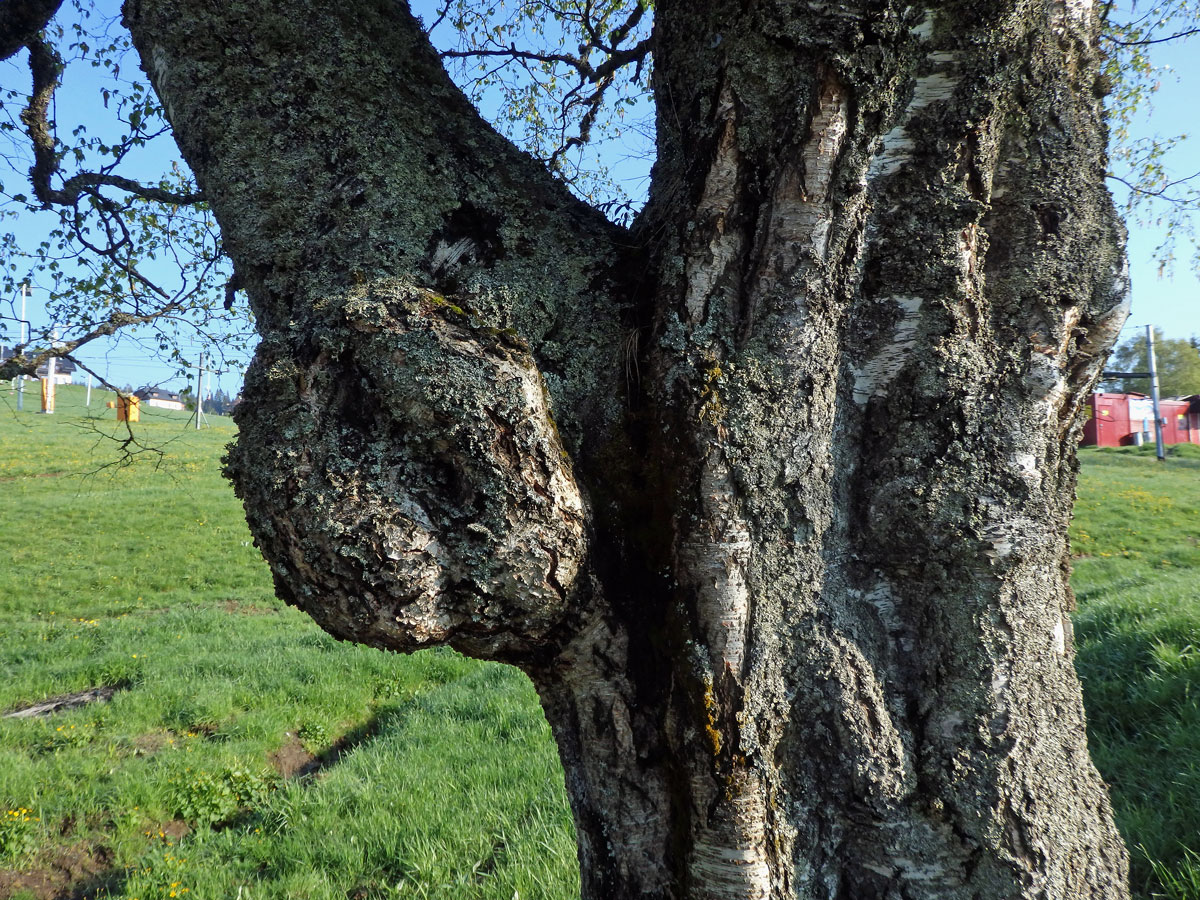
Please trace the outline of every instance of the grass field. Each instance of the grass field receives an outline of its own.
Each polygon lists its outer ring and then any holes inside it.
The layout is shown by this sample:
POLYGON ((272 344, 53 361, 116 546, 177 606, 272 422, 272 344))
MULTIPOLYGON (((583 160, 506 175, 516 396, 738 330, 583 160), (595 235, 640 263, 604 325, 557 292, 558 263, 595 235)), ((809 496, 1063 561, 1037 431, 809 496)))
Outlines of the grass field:
POLYGON ((1154 459, 1153 448, 1082 451, 1078 502, 1071 536, 1076 557, 1072 581, 1080 606, 1074 620, 1078 646, 1077 669, 1083 681, 1093 759, 1112 788, 1118 822, 1131 848, 1134 886, 1144 896, 1160 896, 1176 900, 1200 900, 1200 689, 1200 447, 1178 447, 1163 464, 1154 459))
MULTIPOLYGON (((233 426, 214 416, 210 429, 185 430, 186 413, 146 412, 138 434, 166 454, 143 454, 127 467, 98 468, 117 454, 109 434, 121 435, 100 391, 84 411, 82 389, 61 389, 57 415, 17 414, 6 390, 0 400, 0 712, 101 685, 116 688, 110 699, 40 717, 0 718, 0 900, 63 897, 361 900, 396 897, 565 899, 578 895, 574 845, 559 766, 532 688, 516 671, 435 650, 404 658, 338 643, 277 601, 218 463, 233 426)), ((1200 459, 1175 458, 1160 466, 1142 452, 1084 453, 1074 544, 1079 611, 1076 631, 1097 763, 1112 786, 1120 823, 1132 848, 1139 896, 1200 900, 1200 681, 1200 459)))
POLYGON ((62 389, 55 417, 13 412, 10 396, 0 395, 0 648, 0 711, 99 685, 118 686, 111 700, 39 718, 0 719, 0 897, 265 898, 566 898, 578 895, 574 844, 559 764, 532 688, 517 671, 434 651, 406 658, 339 643, 278 601, 228 485, 219 475, 219 458, 234 429, 227 419, 199 431, 184 429, 187 413, 145 412, 138 432, 167 455, 145 454, 129 467, 96 471, 98 460, 115 458, 114 444, 95 430, 122 435, 95 391, 91 411, 104 419, 85 422, 81 390, 62 389))

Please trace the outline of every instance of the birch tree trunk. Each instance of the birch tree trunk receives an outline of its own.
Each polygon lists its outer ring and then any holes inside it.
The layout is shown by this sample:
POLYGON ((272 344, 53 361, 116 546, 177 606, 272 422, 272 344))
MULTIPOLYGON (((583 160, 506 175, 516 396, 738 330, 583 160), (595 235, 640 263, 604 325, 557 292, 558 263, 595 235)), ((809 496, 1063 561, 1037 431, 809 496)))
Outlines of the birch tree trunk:
POLYGON ((227 465, 281 594, 337 636, 403 652, 438 644, 519 666, 534 680, 558 743, 576 821, 584 898, 981 898, 1126 898, 1126 855, 1088 752, 1072 647, 1067 537, 1081 406, 1126 315, 1122 234, 1107 193, 1093 13, 1087 0, 987 0, 931 6, 662 0, 655 6, 658 153, 649 205, 632 231, 608 224, 487 127, 448 80, 415 19, 391 0, 313 2, 127 0, 124 15, 184 152, 213 206, 262 332, 227 465))

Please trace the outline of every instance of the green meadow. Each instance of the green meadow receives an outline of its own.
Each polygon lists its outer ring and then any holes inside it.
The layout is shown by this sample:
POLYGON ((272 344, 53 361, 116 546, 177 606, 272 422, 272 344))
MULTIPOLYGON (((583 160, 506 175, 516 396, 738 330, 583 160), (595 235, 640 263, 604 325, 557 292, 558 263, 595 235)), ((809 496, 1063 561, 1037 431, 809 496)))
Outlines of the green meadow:
POLYGON ((1077 505, 1071 535, 1075 557, 1072 584, 1080 606, 1074 618, 1078 655, 1075 663, 1082 679, 1093 759, 1111 787, 1117 819, 1131 851, 1134 889, 1143 897, 1200 900, 1200 475, 1200 447, 1178 446, 1162 463, 1155 459, 1153 446, 1082 451, 1077 505))
MULTIPOLYGON (((235 432, 229 420, 213 416, 205 429, 186 428, 188 414, 146 410, 133 432, 145 450, 123 460, 120 443, 130 437, 98 390, 85 410, 83 388, 61 388, 55 416, 38 415, 33 393, 20 414, 6 385, 0 399, 0 714, 102 686, 112 690, 96 700, 42 715, 0 718, 0 898, 150 898, 365 900, 372 898, 573 898, 579 892, 574 843, 559 764, 533 689, 517 671, 433 650, 405 658, 337 642, 274 598, 267 569, 250 541, 238 503, 219 474, 221 450, 235 432)), ((1141 897, 1200 900, 1200 523, 1200 453, 1157 463, 1143 451, 1085 451, 1075 526, 1078 666, 1085 683, 1094 757, 1113 790, 1118 819, 1134 856, 1134 884, 1141 897)))
POLYGON ((220 455, 235 433, 230 421, 214 417, 208 429, 185 428, 187 414, 145 410, 134 430, 142 444, 164 451, 139 453, 128 466, 110 466, 127 434, 97 391, 84 411, 82 389, 61 389, 56 415, 17 414, 9 393, 0 394, 0 693, 0 712, 100 685, 116 686, 111 699, 40 717, 0 719, 0 898, 374 898, 570 898, 578 892, 573 835, 557 757, 535 694, 520 672, 435 650, 407 658, 337 642, 274 598, 267 568, 251 542, 238 504, 220 473, 220 455))

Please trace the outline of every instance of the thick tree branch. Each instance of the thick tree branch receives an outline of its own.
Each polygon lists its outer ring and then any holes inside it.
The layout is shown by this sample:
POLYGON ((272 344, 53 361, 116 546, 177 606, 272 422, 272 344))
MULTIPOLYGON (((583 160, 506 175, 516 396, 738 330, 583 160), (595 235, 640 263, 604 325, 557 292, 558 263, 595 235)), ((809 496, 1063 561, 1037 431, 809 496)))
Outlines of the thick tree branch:
MULTIPOLYGON (((558 277, 548 278, 540 258, 541 242, 596 260, 612 257, 626 240, 622 233, 562 187, 542 167, 490 128, 446 75, 418 22, 394 3, 367 4, 370 16, 389 40, 366 40, 361 30, 321 4, 300 4, 311 16, 284 15, 265 2, 260 26, 240 31, 237 42, 223 35, 232 25, 217 13, 211 18, 166 0, 126 4, 126 19, 171 118, 182 149, 222 225, 225 245, 260 316, 275 317, 267 295, 254 289, 270 274, 275 280, 271 295, 290 305, 293 301, 283 281, 298 285, 318 262, 347 284, 377 271, 418 273, 455 291, 483 276, 527 285, 484 314, 497 327, 516 327, 536 348, 538 330, 549 326, 546 292, 563 297, 558 277), (217 53, 248 90, 263 90, 277 100, 252 106, 229 94, 203 66, 206 53, 217 53), (267 167, 259 164, 256 141, 283 148, 267 167), (379 105, 366 87, 368 81, 394 93, 390 104, 379 105), (311 143, 288 142, 288 135, 303 129, 320 137, 311 143), (261 68, 263 52, 280 61, 282 75, 261 68), (333 64, 324 50, 334 47, 355 65, 333 64), (165 15, 173 15, 175 24, 161 25, 165 15), (516 241, 531 249, 514 253, 516 241)), ((279 309, 280 320, 290 321, 292 312, 279 309)))
POLYGON ((104 187, 115 187, 127 193, 145 200, 174 205, 191 205, 205 201, 203 193, 198 191, 182 193, 143 184, 129 178, 108 174, 87 172, 76 174, 67 180, 61 189, 53 192, 54 203, 71 204, 82 194, 99 195, 97 188, 104 187))
POLYGON ((29 66, 32 77, 32 88, 28 104, 20 116, 32 143, 35 161, 29 173, 35 194, 47 207, 54 202, 51 179, 58 169, 58 159, 56 142, 49 119, 48 112, 63 69, 63 60, 51 43, 40 37, 35 37, 28 42, 29 52, 29 66))
POLYGON ((34 375, 37 369, 52 358, 67 358, 79 364, 71 354, 97 339, 111 336, 126 327, 150 323, 180 311, 185 307, 183 301, 175 301, 164 306, 152 313, 137 315, 121 311, 112 312, 108 318, 77 338, 61 343, 59 347, 47 348, 27 357, 23 354, 29 344, 14 346, 14 354, 0 368, 0 379, 7 379, 22 375, 34 375))
POLYGON ((61 6, 63 0, 5 0, 0 5, 0 61, 9 59, 28 43, 36 38, 39 32, 43 31, 61 6))
POLYGON ((618 69, 631 64, 641 64, 653 50, 655 39, 653 32, 634 46, 613 52, 604 62, 595 68, 591 80, 595 82, 608 77, 615 73, 618 69))
POLYGON ((223 239, 263 334, 239 420, 244 449, 231 455, 230 469, 275 572, 279 590, 337 634, 401 650, 445 641, 476 655, 526 661, 560 641, 590 590, 590 512, 574 478, 621 429, 622 269, 629 265, 628 237, 487 125, 447 76, 418 22, 398 3, 366 3, 350 14, 324 3, 251 2, 243 20, 177 0, 129 0, 125 18, 184 152, 222 227, 223 239), (298 397, 316 414, 283 454, 280 441, 258 439, 275 431, 298 397), (310 491, 346 498, 298 514, 291 507, 310 491), (369 516, 352 510, 349 493, 375 496, 369 516), (364 613, 363 603, 379 604, 380 615, 364 613))
POLYGON ((644 16, 647 9, 638 2, 625 21, 610 33, 608 40, 609 46, 603 48, 615 56, 621 51, 615 50, 620 44, 640 22, 644 16))

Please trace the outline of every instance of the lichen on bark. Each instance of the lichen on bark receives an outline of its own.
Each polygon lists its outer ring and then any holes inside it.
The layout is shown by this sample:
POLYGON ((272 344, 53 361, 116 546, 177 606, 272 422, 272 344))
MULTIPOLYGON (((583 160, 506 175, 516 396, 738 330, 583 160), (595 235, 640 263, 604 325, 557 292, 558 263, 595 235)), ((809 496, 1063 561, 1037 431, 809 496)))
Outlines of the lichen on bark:
POLYGON ((322 305, 319 321, 306 322, 304 346, 263 343, 246 388, 259 401, 238 416, 242 439, 228 453, 227 472, 237 485, 282 594, 339 637, 399 651, 446 643, 477 655, 503 659, 530 656, 571 612, 587 550, 584 501, 550 415, 549 398, 534 360, 517 336, 476 324, 444 298, 401 281, 377 282, 322 305))
POLYGON ((1045 0, 1002 0, 931 7, 660 2, 655 9, 659 152, 648 206, 632 230, 611 226, 489 129, 447 79, 415 19, 393 2, 184 5, 172 0, 128 0, 125 16, 195 174, 214 207, 263 332, 227 465, 281 593, 339 636, 402 652, 437 643, 521 666, 535 682, 559 746, 579 837, 582 893, 587 898, 1125 898, 1125 857, 1101 781, 1087 760, 1080 693, 1071 665, 1066 540, 1081 395, 1096 377, 1123 318, 1121 231, 1103 184, 1103 120, 1091 87, 1097 59, 1090 14, 1045 0))

